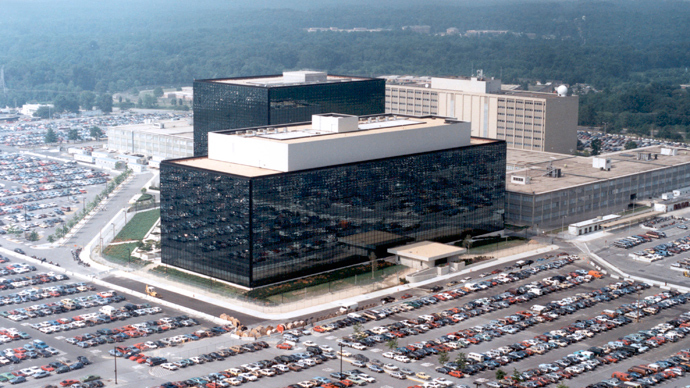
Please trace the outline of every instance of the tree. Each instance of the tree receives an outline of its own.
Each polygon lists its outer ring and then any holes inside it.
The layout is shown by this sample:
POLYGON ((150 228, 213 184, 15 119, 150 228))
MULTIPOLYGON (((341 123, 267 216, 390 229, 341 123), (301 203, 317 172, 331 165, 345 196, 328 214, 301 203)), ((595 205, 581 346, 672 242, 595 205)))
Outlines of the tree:
POLYGON ((55 237, 53 235, 49 235, 47 238, 48 242, 53 243, 55 241, 55 237))
POLYGON ((103 131, 98 127, 96 126, 92 126, 90 129, 90 136, 97 139, 101 137, 103 135, 103 131))
POLYGON ((495 376, 497 380, 502 380, 507 374, 506 372, 499 368, 495 373, 495 376))
POLYGON ((95 103, 96 97, 96 96, 93 92, 87 91, 83 91, 79 96, 79 103, 83 110, 92 110, 95 103))
POLYGON ((472 236, 469 234, 467 234, 464 238, 461 244, 462 244, 463 247, 469 251, 469 250, 472 246, 472 236))
POLYGON ((39 234, 34 230, 27 236, 27 240, 34 242, 39 240, 40 238, 39 234))
POLYGON ((386 342, 386 346, 391 350, 393 350, 397 348, 398 346, 398 342, 396 338, 392 338, 386 342))
POLYGON ((43 119, 47 119, 51 117, 50 116, 51 111, 50 107, 44 105, 42 106, 41 106, 35 111, 33 115, 34 117, 38 117, 43 119))
POLYGON ((44 136, 44 142, 47 143, 54 143, 58 141, 58 140, 57 136, 52 128, 49 128, 46 132, 44 136))
POLYGON ((71 140, 75 141, 76 140, 80 140, 81 138, 80 134, 79 134, 78 130, 73 128, 74 129, 70 129, 68 133, 68 139, 71 140))
POLYGON ((601 140, 599 139, 595 139, 591 141, 590 148, 592 149, 591 154, 591 155, 596 156, 594 155, 599 155, 601 150, 601 140))
POLYGON ((467 361, 466 354, 463 352, 459 352, 456 357, 455 361, 458 365, 458 368, 462 370, 463 369, 467 366, 467 361))
POLYGON ((56 112, 60 113, 64 112, 79 113, 79 103, 74 95, 70 94, 71 95, 60 95, 56 97, 53 104, 56 112))
POLYGON ((438 354, 438 360, 440 365, 442 366, 446 364, 449 360, 449 357, 448 352, 444 351, 443 351, 438 354))
POLYGON ((517 382, 522 381, 522 376, 520 372, 519 372, 515 367, 512 375, 512 379, 517 382))
POLYGON ((357 324, 353 325, 353 334, 355 337, 356 338, 360 339, 363 335, 363 326, 360 324, 362 323, 355 323, 357 324))
POLYGON ((632 140, 630 140, 626 142, 624 147, 626 150, 635 149, 638 147, 636 142, 632 140))
POLYGON ((113 96, 110 94, 101 94, 98 98, 96 105, 103 113, 110 113, 112 112, 113 104, 113 96))
POLYGON ((144 93, 140 99, 140 103, 139 104, 141 107, 150 109, 153 108, 157 108, 158 106, 156 97, 149 93, 144 93))
POLYGON ((148 191, 147 190, 144 186, 143 188, 140 189, 142 190, 140 190, 142 194, 144 194, 148 191))
POLYGON ((160 98, 164 96, 164 93, 162 88, 160 87, 155 87, 153 91, 153 96, 157 98, 160 98))
POLYGON ((558 384, 556 388, 569 388, 569 386, 563 383, 559 383, 561 384, 558 384))

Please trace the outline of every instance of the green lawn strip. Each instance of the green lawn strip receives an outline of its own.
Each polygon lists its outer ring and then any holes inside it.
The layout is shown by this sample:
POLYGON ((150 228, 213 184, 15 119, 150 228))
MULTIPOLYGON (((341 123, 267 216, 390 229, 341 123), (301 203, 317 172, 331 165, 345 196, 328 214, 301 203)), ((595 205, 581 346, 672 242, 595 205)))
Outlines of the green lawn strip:
POLYGON ((142 240, 148 231, 152 228, 154 224, 160 217, 160 209, 155 209, 153 210, 139 213, 134 216, 117 235, 113 241, 116 242, 134 240, 142 240))
POLYGON ((137 266, 142 267, 148 264, 147 262, 135 257, 132 257, 131 254, 138 244, 135 243, 124 243, 126 244, 108 245, 103 252, 103 257, 107 260, 114 263, 122 265, 126 265, 131 264, 137 266))
POLYGON ((245 291, 221 282, 215 281, 205 277, 192 274, 167 266, 159 265, 148 270, 149 272, 157 276, 176 281, 216 293, 224 295, 238 296, 245 291))
MULTIPOLYGON (((354 284, 356 274, 358 278, 357 281, 362 284, 366 281, 367 277, 371 278, 371 263, 358 265, 297 279, 293 281, 259 288, 247 292, 248 296, 258 299, 268 299, 272 296, 286 293, 285 298, 289 295, 288 293, 299 290, 303 293, 305 288, 320 286, 319 290, 323 290, 328 291, 328 282, 345 281, 343 282, 354 284)), ((385 273, 391 273, 396 271, 387 268, 395 265, 388 262, 380 262, 378 265, 379 269, 374 276, 374 280, 383 273, 381 268, 385 268, 385 273)), ((331 291, 333 291, 333 285, 331 285, 331 291)))

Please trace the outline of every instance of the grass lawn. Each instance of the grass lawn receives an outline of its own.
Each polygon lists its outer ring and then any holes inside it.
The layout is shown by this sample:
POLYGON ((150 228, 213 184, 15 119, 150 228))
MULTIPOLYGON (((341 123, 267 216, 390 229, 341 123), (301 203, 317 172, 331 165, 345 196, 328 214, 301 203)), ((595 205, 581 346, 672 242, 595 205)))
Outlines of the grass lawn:
POLYGON ((134 216, 117 235, 113 241, 114 242, 137 240, 142 240, 155 223, 160 217, 160 210, 158 209, 148 211, 139 213, 134 216))
POLYGON ((104 249, 103 253, 103 257, 108 261, 122 265, 131 264, 138 266, 144 266, 149 263, 135 257, 131 257, 131 254, 136 247, 136 243, 126 243, 124 244, 110 245, 104 249))
POLYGON ((245 291, 220 282, 215 282, 208 278, 202 276, 198 276, 182 271, 176 269, 172 267, 161 265, 156 266, 156 267, 149 269, 149 272, 158 276, 171 280, 173 280, 193 286, 205 289, 223 295, 237 296, 245 291))

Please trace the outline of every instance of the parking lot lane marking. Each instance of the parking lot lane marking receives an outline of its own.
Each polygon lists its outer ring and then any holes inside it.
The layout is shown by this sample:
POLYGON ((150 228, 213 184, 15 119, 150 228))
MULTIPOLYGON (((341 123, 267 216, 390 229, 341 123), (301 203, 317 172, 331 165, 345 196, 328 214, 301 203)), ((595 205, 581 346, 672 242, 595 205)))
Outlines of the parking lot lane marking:
POLYGON ((100 353, 103 351, 101 350, 96 349, 94 350, 90 350, 91 353, 96 354, 100 353))
POLYGON ((407 379, 410 380, 420 383, 424 384, 425 383, 429 381, 427 380, 423 380, 412 376, 408 376, 407 379))
POLYGON ((430 367, 434 365, 433 363, 428 363, 429 362, 425 363, 420 364, 425 367, 430 367))
POLYGON ((132 369, 140 369, 144 368, 144 366, 139 364, 137 365, 132 366, 132 369))
POLYGON ((331 368, 323 368, 322 370, 325 372, 331 372, 335 369, 331 368))
POLYGON ((371 349, 371 352, 375 353, 379 353, 383 351, 382 349, 374 348, 376 349, 371 349))
POLYGON ((393 388, 393 387, 386 385, 385 385, 380 388, 393 388))
POLYGON ((53 337, 57 340, 62 340, 66 338, 67 337, 61 336, 55 336, 57 337, 53 337))
POLYGON ((326 337, 325 338, 329 340, 333 340, 337 338, 336 336, 330 335, 326 337))

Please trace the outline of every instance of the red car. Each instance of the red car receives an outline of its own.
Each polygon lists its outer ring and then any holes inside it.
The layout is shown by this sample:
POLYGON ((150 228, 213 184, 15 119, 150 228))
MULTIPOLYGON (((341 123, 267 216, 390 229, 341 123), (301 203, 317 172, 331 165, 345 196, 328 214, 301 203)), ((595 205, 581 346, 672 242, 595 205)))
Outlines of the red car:
POLYGON ((60 385, 64 387, 70 386, 75 384, 79 384, 80 382, 79 380, 69 379, 65 380, 64 379, 61 383, 60 381, 60 385))
POLYGON ((292 348, 293 347, 289 344, 285 343, 281 343, 277 345, 277 348, 285 350, 291 350, 292 348))

